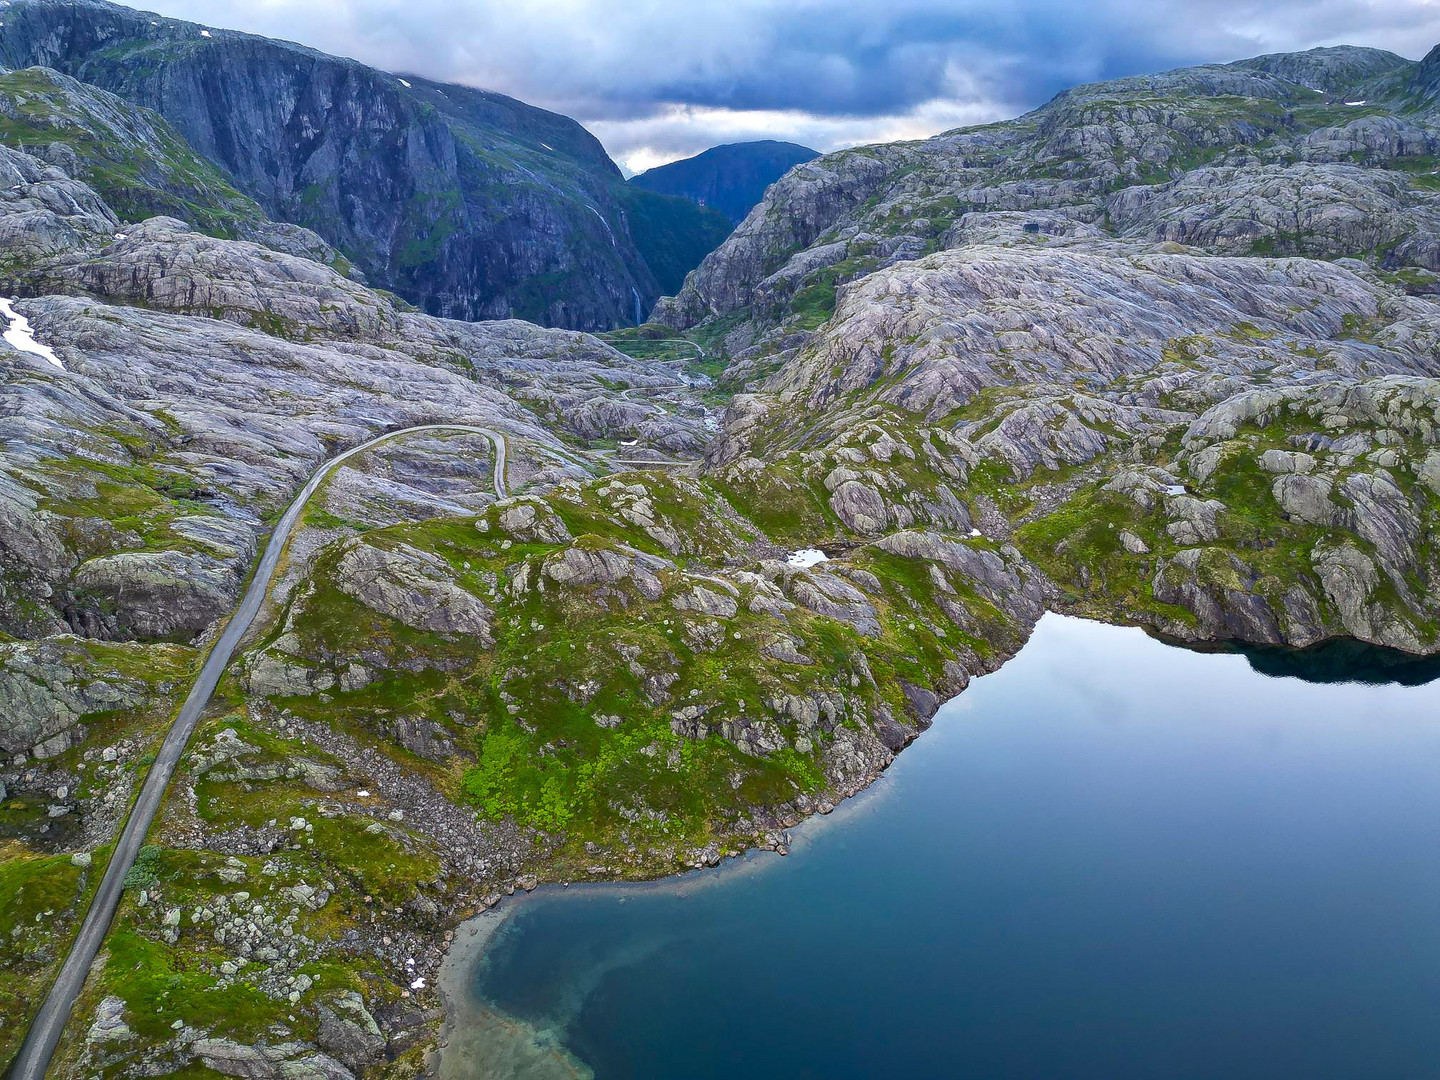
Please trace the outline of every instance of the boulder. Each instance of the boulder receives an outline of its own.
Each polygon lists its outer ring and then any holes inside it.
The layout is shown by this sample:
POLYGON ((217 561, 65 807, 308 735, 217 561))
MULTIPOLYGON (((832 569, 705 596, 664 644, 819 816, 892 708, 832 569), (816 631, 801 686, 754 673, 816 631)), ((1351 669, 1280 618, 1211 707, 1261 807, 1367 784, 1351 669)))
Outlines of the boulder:
POLYGON ((359 540, 349 543, 336 567, 334 579, 338 589, 378 612, 417 629, 477 639, 484 646, 493 644, 490 607, 452 580, 448 565, 438 557, 402 543, 390 551, 359 540))

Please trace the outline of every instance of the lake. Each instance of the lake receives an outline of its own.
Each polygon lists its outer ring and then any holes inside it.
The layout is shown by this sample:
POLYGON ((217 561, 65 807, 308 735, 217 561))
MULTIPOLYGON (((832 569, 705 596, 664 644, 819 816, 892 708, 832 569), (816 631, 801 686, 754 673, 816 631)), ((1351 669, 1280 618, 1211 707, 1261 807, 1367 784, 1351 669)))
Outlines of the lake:
POLYGON ((1168 646, 1135 631, 1048 614, 1018 657, 943 707, 931 727, 866 794, 796 829, 789 857, 760 853, 661 885, 545 889, 485 917, 489 942, 461 956, 450 1046, 441 1062, 445 1077, 756 1078, 960 1077, 978 1080, 1391 1079, 1440 1076, 1440 685, 1435 662, 1394 664, 1394 655, 1347 646, 1307 653, 1203 654, 1168 646))

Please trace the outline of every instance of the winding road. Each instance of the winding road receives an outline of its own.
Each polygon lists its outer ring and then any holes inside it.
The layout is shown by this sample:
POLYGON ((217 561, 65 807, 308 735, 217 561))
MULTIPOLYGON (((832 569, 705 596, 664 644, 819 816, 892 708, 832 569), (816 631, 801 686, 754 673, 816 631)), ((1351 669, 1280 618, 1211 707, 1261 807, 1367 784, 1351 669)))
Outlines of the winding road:
POLYGON ((494 491, 497 498, 507 498, 506 471, 507 444, 504 435, 491 429, 461 424, 426 424, 384 433, 332 458, 319 467, 280 518, 264 550, 251 583, 228 624, 207 657, 192 688, 171 727, 143 783, 70 952, 28 1032, 9 1074, 11 1080, 42 1080, 118 906, 125 879, 138 854, 182 754, 231 657, 259 612, 280 557, 310 497, 336 468, 354 456, 390 440, 425 431, 459 431, 487 436, 495 447, 494 491))
POLYGON ((643 339, 654 341, 658 343, 665 343, 684 344, 689 345, 696 349, 697 354, 695 358, 698 362, 706 359, 706 354, 704 348, 697 343, 689 339, 643 339))

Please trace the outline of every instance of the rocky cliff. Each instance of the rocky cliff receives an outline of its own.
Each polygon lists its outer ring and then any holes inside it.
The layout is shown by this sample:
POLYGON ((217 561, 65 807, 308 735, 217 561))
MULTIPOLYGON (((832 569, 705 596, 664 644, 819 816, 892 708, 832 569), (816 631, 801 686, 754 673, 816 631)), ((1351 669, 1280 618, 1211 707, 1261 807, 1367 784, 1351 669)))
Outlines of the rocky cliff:
POLYGON ((487 91, 396 76, 285 42, 201 26, 94 0, 23 0, 7 9, 0 35, 0 62, 13 69, 39 65, 61 71, 163 115, 186 142, 274 219, 305 226, 326 239, 375 282, 434 314, 463 319, 518 317, 571 328, 601 329, 634 322, 637 307, 647 311, 660 289, 652 261, 672 275, 677 252, 695 259, 720 237, 694 205, 628 190, 598 142, 574 121, 487 91), (642 229, 631 229, 631 217, 645 218, 642 229))
POLYGON ((1424 98, 1428 67, 1376 50, 1343 47, 1126 79, 1066 90, 1041 109, 1004 123, 949 132, 926 141, 857 148, 816 159, 791 171, 656 316, 681 327, 744 310, 749 334, 735 339, 737 348, 778 326, 810 330, 833 310, 836 287, 884 266, 972 241, 993 213, 1030 214, 1021 224, 1036 235, 1072 234, 1078 230, 1119 239, 1174 241, 1211 253, 1361 257, 1380 267, 1437 269, 1435 163, 1438 125, 1424 98))

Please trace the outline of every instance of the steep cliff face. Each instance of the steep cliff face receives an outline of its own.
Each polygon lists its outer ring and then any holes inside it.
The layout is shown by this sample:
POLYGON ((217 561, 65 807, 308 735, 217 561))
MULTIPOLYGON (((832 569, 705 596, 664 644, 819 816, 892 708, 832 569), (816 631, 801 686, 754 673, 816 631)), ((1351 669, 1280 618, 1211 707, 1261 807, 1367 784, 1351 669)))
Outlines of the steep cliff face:
MULTIPOLYGON (((576 122, 494 93, 395 76, 292 44, 187 23, 92 0, 33 0, 8 7, 0 37, 0 60, 8 67, 49 66, 162 114, 197 152, 217 164, 272 217, 311 228, 344 252, 375 284, 391 289, 433 314, 468 319, 516 316, 570 328, 604 328, 633 321, 659 294, 659 283, 629 226, 626 188, 600 144, 576 122)), ((682 233, 704 228, 697 207, 665 199, 642 208, 682 233)), ((648 254, 663 259, 668 238, 663 234, 648 254)))
POLYGON ((1408 88, 1414 102, 1423 107, 1433 105, 1436 99, 1440 97, 1440 44, 1428 52, 1414 72, 1413 76, 1408 82, 1408 88))
POLYGON ((217 167, 197 155, 159 115, 49 69, 34 68, 0 74, 0 130, 7 145, 18 146, 90 184, 123 219, 137 220, 157 214, 179 215, 216 234, 235 234, 265 217, 257 203, 239 192, 217 167))

